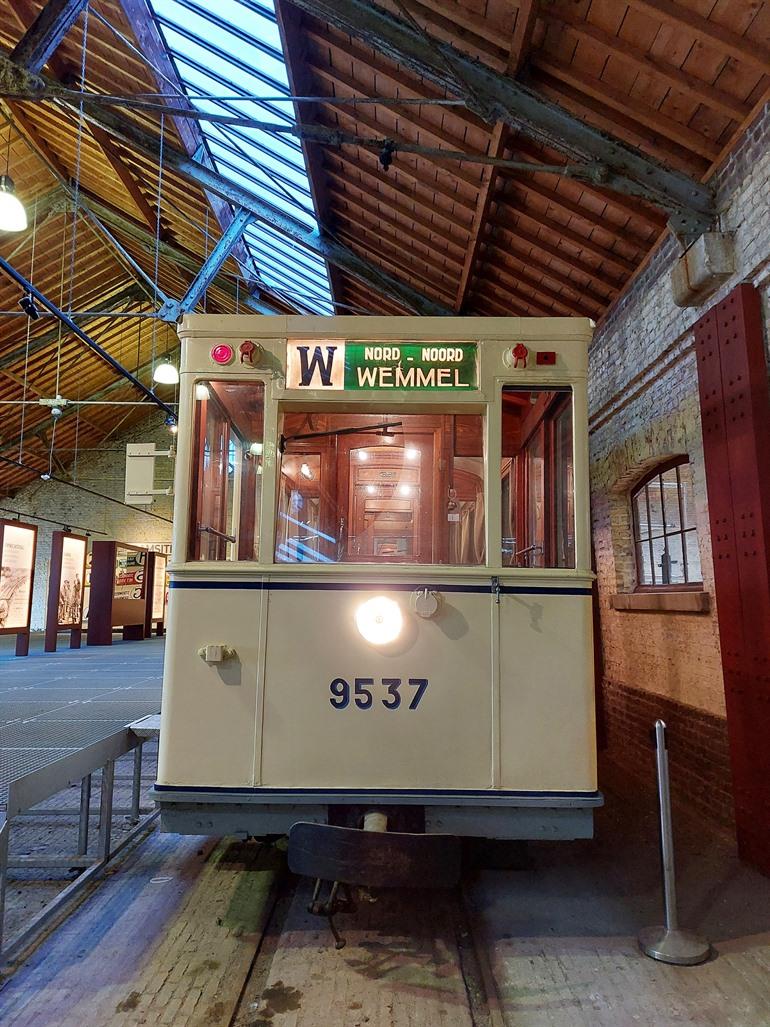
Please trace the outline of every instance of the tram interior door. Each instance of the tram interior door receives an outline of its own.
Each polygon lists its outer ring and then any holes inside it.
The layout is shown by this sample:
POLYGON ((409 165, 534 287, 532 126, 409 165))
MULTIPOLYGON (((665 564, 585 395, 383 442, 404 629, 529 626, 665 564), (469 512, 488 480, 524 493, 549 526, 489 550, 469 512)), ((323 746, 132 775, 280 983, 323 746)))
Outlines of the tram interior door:
POLYGON ((478 564, 484 561, 483 460, 482 416, 478 415, 413 414, 386 415, 293 412, 284 415, 284 452, 281 468, 277 546, 277 560, 285 562, 446 563, 478 564))

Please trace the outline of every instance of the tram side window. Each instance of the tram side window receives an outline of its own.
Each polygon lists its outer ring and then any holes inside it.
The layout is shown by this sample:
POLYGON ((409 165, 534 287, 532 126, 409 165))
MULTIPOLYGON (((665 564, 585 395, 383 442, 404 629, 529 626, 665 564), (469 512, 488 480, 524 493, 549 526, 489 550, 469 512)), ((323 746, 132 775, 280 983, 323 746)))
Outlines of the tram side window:
POLYGON ((505 386, 502 398, 502 453, 501 476, 502 508, 502 566, 547 567, 575 567, 572 398, 570 389, 559 390, 505 386))
POLYGON ((280 467, 275 557, 277 562, 482 565, 485 559, 483 420, 482 415, 357 413, 291 412, 283 414, 283 450, 280 467))
POLYGON ((192 465, 191 521, 189 535, 189 559, 194 560, 259 560, 259 521, 264 415, 264 385, 260 382, 233 382, 207 381, 197 383, 194 388, 195 399, 192 465))

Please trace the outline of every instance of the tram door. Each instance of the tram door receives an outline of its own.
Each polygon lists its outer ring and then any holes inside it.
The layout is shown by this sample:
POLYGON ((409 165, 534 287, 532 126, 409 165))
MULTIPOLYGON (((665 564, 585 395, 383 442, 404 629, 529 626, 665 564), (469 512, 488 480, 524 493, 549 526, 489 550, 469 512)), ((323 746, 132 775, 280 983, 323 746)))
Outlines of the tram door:
POLYGON ((380 438, 373 444, 362 444, 359 437, 340 452, 338 472, 338 481, 348 481, 348 496, 340 495, 341 500, 347 500, 347 510, 340 510, 340 521, 344 523, 345 559, 358 562, 431 562, 434 544, 433 533, 433 432, 413 436, 405 435, 398 438, 398 445, 383 444, 380 438))

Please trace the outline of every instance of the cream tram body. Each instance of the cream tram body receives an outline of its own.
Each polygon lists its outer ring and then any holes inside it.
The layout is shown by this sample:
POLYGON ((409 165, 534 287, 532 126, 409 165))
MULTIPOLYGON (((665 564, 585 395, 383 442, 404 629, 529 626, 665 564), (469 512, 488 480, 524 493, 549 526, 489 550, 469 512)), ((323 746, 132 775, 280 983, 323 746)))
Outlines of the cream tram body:
POLYGON ((420 811, 426 831, 514 838, 590 836, 596 787, 587 453, 586 367, 591 324, 584 319, 349 317, 323 318, 194 315, 183 322, 174 534, 158 779, 155 793, 167 829, 192 833, 280 833, 299 820, 325 823, 335 811, 378 804, 420 811), (397 637, 385 645, 366 640, 359 623, 362 604, 383 598, 395 605, 397 637), (559 409, 562 442, 545 420, 559 409), (423 374, 406 375, 416 360, 423 374))

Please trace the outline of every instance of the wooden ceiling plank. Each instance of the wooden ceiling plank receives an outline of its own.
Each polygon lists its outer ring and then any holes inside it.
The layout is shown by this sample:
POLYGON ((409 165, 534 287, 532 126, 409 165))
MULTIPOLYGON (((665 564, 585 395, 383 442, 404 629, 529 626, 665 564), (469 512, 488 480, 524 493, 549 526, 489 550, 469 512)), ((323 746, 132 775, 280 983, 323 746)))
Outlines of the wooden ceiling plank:
POLYGON ((375 210, 366 202, 371 199, 376 202, 378 208, 383 207, 400 226, 402 231, 419 229, 421 233, 425 232, 430 242, 444 258, 461 267, 463 262, 464 249, 454 237, 426 217, 401 205, 379 193, 371 194, 364 189, 361 184, 351 180, 327 167, 325 172, 335 191, 343 198, 354 206, 360 206, 364 209, 375 210))
POLYGON ((626 0, 634 6, 644 10, 660 19, 691 30, 696 36, 713 44, 719 51, 735 58, 744 60, 757 66, 766 75, 770 66, 770 50, 751 39, 734 32, 727 26, 704 17, 695 11, 671 0, 626 0))
POLYGON ((542 94, 600 128, 614 133, 617 137, 645 148, 653 153, 655 159, 664 161, 679 170, 702 177, 710 166, 710 160, 698 156, 690 150, 647 128, 630 115, 618 109, 612 109, 606 102, 598 100, 579 89, 538 69, 534 69, 532 79, 542 94))
POLYGON ((505 178, 528 193, 532 193, 568 214, 579 219, 591 227, 627 243, 635 250, 647 250, 652 240, 639 235, 627 225, 621 225, 573 200, 557 189, 548 188, 530 174, 512 172, 505 175, 505 178))
POLYGON ((749 106, 737 98, 682 69, 633 45, 620 37, 611 35, 592 23, 579 19, 571 9, 551 7, 549 11, 549 19, 557 22, 579 38, 589 38, 610 53, 630 62, 649 76, 662 79, 687 96, 735 120, 743 121, 750 111, 749 106))
POLYGON ((678 145, 712 162, 718 154, 718 148, 712 141, 665 115, 655 108, 633 99, 603 81, 584 74, 574 66, 537 54, 532 57, 532 65, 550 76, 575 88, 610 108, 631 116, 641 125, 669 139, 678 145))
POLYGON ((432 205, 418 197, 404 194, 394 179, 383 175, 380 169, 370 170, 340 150, 326 152, 327 163, 334 161, 342 165, 344 170, 358 176, 361 180, 349 179, 335 169, 328 169, 328 173, 335 175, 342 183, 347 183, 363 192, 362 181, 372 192, 370 194, 405 217, 421 217, 421 223, 447 242, 465 253, 465 239, 458 239, 451 230, 460 231, 464 237, 468 235, 468 227, 460 222, 454 212, 448 211, 437 205, 432 205), (396 200, 391 199, 390 194, 411 202, 429 212, 430 218, 437 218, 446 224, 447 228, 435 225, 427 216, 415 215, 396 200))
MULTIPOLYGON (((502 222, 497 225, 498 229, 504 233, 511 241, 518 240, 532 247, 536 253, 550 257, 569 269, 588 278, 591 283, 599 283, 610 292, 617 293, 619 289, 618 283, 605 277, 592 267, 588 266, 563 248, 552 244, 538 236, 525 231, 518 225, 502 222)), ((501 246, 498 239, 495 243, 504 255, 506 249, 501 246)))
MULTIPOLYGON (((348 192, 336 188, 330 191, 329 198, 330 206, 338 208, 340 204, 347 204, 365 216, 372 218, 388 227, 391 232, 395 233, 407 242, 412 241, 429 250, 431 255, 453 265, 459 271, 463 265, 463 260, 448 252, 437 247, 435 238, 426 238, 411 230, 411 241, 409 226, 403 224, 376 207, 370 205, 364 200, 352 195, 348 192)), ((412 217, 411 222, 416 223, 412 217)))
MULTIPOLYGON (((667 221, 666 216, 656 209, 648 207, 642 203, 633 199, 583 180, 570 179, 584 191, 589 192, 612 206, 618 211, 644 222, 649 225, 659 229, 665 229, 667 221)), ((561 155, 553 156, 549 153, 546 159, 543 153, 536 145, 521 137, 517 137, 515 145, 516 151, 528 159, 540 162, 566 163, 561 155)))
POLYGON ((442 300, 447 301, 451 300, 451 291, 447 288, 399 257, 383 249, 381 239, 378 235, 359 223, 351 231, 343 226, 337 227, 336 232, 341 238, 346 239, 349 245, 362 250, 367 254, 366 259, 382 262, 395 269, 407 276, 407 280, 416 279, 442 300), (358 233, 372 237, 373 244, 370 249, 358 233))
MULTIPOLYGON (((376 76, 395 86, 394 95, 412 99, 447 99, 447 93, 414 73, 387 59, 350 37, 327 25, 321 30, 321 22, 305 20, 302 35, 337 53, 349 62, 369 68, 376 76)), ((464 106, 452 106, 451 118, 485 135, 489 134, 490 126, 464 106)))
POLYGON ((412 254, 419 260, 441 275, 454 278, 455 270, 446 266, 436 254, 435 250, 428 242, 418 240, 416 236, 409 237, 401 226, 387 218, 380 212, 365 211, 357 204, 354 210, 346 209, 345 198, 336 192, 331 195, 330 208, 338 218, 342 218, 353 226, 358 223, 374 231, 382 230, 383 234, 400 246, 403 253, 412 254))
POLYGON ((477 279, 476 291, 483 291, 484 283, 488 275, 494 282, 495 276, 503 280, 503 284, 521 282, 534 292, 551 303, 562 307, 568 316, 592 316, 594 311, 592 305, 558 292, 539 280, 520 270, 504 264, 497 260, 493 262, 481 262, 484 269, 484 280, 477 279))
MULTIPOLYGON (((441 180, 441 176, 437 173, 435 181, 427 178, 415 168, 404 160, 394 163, 387 172, 382 169, 376 155, 371 151, 360 148, 355 149, 358 160, 350 162, 361 166, 374 173, 375 177, 387 178, 397 189, 398 176, 402 176, 430 194, 434 193, 440 196, 453 207, 461 207, 466 217, 471 221, 475 208, 474 203, 461 193, 448 188, 441 180)), ((427 198, 422 201, 430 206, 431 200, 427 198)), ((349 151, 354 148, 348 147, 349 151)))
POLYGON ((537 228, 542 228, 552 233, 562 241, 572 245, 578 249, 592 254, 604 263, 614 268, 622 276, 633 273, 636 268, 636 263, 608 249, 591 238, 587 237, 550 217, 544 212, 531 210, 524 204, 511 205, 509 196, 501 200, 498 217, 509 211, 513 215, 530 222, 537 228))
MULTIPOLYGON (((417 130, 417 139, 426 145, 425 138, 434 142, 437 146, 471 154, 474 150, 467 146, 464 140, 438 128, 416 114, 413 106, 394 112, 384 108, 380 113, 380 117, 390 117, 406 123, 417 130)), ((363 126, 376 138, 392 138, 398 129, 368 116, 362 108, 351 109, 335 106, 332 101, 327 107, 336 117, 352 126, 353 133, 362 137, 366 135, 358 126, 363 126)), ((343 86, 342 95, 366 96, 366 91, 362 85, 335 68, 325 68, 312 59, 309 64, 314 74, 332 84, 336 94, 338 86, 343 86)), ((449 171, 452 176, 465 183, 475 191, 479 185, 481 172, 466 172, 461 161, 443 160, 435 156, 416 155, 429 164, 436 164, 449 171)), ((409 138, 404 140, 411 143, 414 139, 409 138)))

